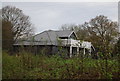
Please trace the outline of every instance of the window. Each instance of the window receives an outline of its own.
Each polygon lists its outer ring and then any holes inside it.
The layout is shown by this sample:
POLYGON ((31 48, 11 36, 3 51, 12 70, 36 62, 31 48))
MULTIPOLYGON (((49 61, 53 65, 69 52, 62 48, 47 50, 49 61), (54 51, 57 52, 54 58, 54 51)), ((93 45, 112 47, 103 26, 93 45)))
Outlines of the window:
POLYGON ((58 37, 61 39, 68 39, 68 37, 58 37))

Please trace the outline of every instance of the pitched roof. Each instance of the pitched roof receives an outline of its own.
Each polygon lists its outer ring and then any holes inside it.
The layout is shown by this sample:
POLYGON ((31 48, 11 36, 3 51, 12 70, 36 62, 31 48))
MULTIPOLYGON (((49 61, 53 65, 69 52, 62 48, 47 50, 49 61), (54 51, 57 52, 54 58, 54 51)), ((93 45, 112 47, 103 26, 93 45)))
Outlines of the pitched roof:
POLYGON ((69 35, 74 31, 67 30, 63 30, 65 31, 55 31, 58 36, 61 37, 69 37, 69 35))
POLYGON ((41 39, 44 40, 56 40, 56 38, 61 37, 69 37, 69 36, 73 31, 66 30, 62 31, 58 31, 48 30, 49 31, 45 31, 34 36, 34 40, 38 41, 36 40, 40 41, 41 39))
MULTIPOLYGON (((30 45, 31 43, 31 39, 33 39, 34 43, 34 45, 46 45, 44 44, 49 45, 57 45, 57 41, 59 37, 68 37, 72 34, 70 33, 73 33, 73 31, 67 30, 62 31, 58 31, 48 30, 49 31, 45 31, 38 34, 28 39, 28 41, 24 41, 22 44, 24 45, 30 45)), ((20 44, 22 43, 18 43, 16 44, 14 45, 22 45, 20 44)), ((33 42, 32 41, 32 43, 33 43, 33 42)))

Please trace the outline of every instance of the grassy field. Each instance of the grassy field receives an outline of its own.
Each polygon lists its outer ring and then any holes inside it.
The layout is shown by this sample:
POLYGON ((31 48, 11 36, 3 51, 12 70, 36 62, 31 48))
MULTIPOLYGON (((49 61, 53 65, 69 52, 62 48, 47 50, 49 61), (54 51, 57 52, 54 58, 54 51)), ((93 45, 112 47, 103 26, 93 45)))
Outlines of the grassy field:
POLYGON ((50 56, 49 57, 44 55, 35 55, 28 53, 30 54, 23 52, 25 53, 20 53, 20 55, 18 56, 14 55, 10 56, 7 52, 3 52, 3 67, 2 71, 3 79, 115 79, 120 78, 119 66, 119 62, 118 61, 114 59, 110 60, 110 59, 106 61, 106 60, 97 59, 83 58, 75 57, 67 59, 62 58, 56 55, 50 56))

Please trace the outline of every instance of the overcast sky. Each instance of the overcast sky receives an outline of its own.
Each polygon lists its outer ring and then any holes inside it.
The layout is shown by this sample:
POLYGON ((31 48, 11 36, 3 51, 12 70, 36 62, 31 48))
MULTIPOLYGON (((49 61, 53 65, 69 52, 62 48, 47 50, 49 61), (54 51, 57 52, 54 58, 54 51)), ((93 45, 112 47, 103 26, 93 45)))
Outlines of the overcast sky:
POLYGON ((92 18, 94 18, 99 15, 104 15, 108 17, 110 19, 114 21, 118 21, 118 3, 116 2, 5 2, 1 4, 4 6, 8 5, 15 6, 20 9, 23 10, 24 14, 30 16, 31 20, 31 21, 34 25, 35 29, 35 33, 37 33, 41 32, 45 30, 50 30, 48 29, 56 30, 60 28, 62 24, 82 24, 86 21, 88 21, 92 18))

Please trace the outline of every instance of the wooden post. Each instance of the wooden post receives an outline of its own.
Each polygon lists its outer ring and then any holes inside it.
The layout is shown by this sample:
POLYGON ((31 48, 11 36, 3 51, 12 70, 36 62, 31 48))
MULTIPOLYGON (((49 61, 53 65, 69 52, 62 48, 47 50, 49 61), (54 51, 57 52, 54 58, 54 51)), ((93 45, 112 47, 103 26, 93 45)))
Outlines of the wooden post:
POLYGON ((79 54, 79 47, 77 47, 77 57, 79 54))
POLYGON ((90 51, 89 55, 91 56, 91 47, 90 50, 88 51, 90 51))
POLYGON ((70 57, 72 57, 72 46, 70 46, 70 57))
POLYGON ((85 55, 85 47, 84 50, 83 54, 85 55))

